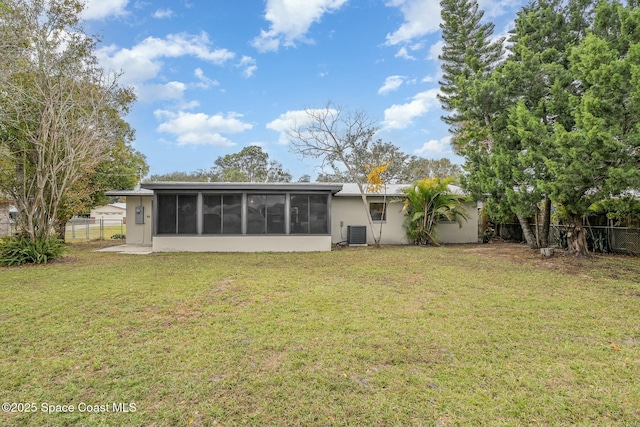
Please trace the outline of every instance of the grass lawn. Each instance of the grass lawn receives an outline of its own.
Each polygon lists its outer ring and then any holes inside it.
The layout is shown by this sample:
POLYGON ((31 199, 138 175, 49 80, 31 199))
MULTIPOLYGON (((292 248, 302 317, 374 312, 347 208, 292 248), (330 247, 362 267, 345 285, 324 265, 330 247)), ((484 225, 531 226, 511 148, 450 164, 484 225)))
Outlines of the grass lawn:
POLYGON ((74 245, 64 260, 47 266, 0 269, 0 393, 3 402, 35 403, 36 413, 1 413, 0 425, 521 425, 636 425, 640 423, 640 258, 603 256, 583 261, 561 256, 545 260, 519 245, 454 246, 439 248, 349 248, 328 253, 260 254, 156 254, 141 256, 91 252, 92 245, 74 245), (75 412, 44 413, 42 404, 73 405, 75 412), (113 403, 135 404, 135 412, 113 412, 113 403), (88 412, 82 404, 108 405, 109 412, 88 412))
POLYGON ((104 225, 101 230, 100 224, 77 224, 75 225, 69 225, 66 227, 65 240, 68 242, 75 242, 100 239, 109 240, 115 234, 126 234, 126 224, 112 225, 104 225))

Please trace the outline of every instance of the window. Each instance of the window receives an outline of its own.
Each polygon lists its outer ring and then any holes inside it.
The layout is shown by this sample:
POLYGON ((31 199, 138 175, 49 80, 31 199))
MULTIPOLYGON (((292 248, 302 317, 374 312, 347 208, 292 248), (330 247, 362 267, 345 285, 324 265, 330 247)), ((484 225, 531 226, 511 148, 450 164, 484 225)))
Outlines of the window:
POLYGON ((158 205, 158 234, 197 234, 197 195, 193 194, 173 195, 168 195, 160 194, 157 199, 158 205))
POLYGON ((203 201, 202 211, 203 219, 203 234, 242 234, 242 195, 238 194, 229 194, 219 195, 203 194, 203 201))
POLYGON ((177 204, 177 195, 158 195, 157 199, 158 211, 157 220, 158 218, 157 233, 160 234, 176 234, 177 204))
POLYGON ((247 200, 247 234, 285 234, 285 221, 284 217, 285 195, 248 195, 247 200))
POLYGON ((379 222, 383 221, 386 221, 386 203, 370 203, 369 206, 371 217, 373 221, 377 221, 379 222))
POLYGON ((291 195, 290 212, 290 234, 328 234, 328 195, 291 195))
POLYGON ((317 194, 292 194, 283 192, 278 194, 217 193, 211 191, 178 194, 156 193, 156 225, 155 232, 159 235, 204 235, 209 236, 232 235, 261 235, 308 234, 325 235, 329 234, 329 203, 330 197, 329 193, 317 194))

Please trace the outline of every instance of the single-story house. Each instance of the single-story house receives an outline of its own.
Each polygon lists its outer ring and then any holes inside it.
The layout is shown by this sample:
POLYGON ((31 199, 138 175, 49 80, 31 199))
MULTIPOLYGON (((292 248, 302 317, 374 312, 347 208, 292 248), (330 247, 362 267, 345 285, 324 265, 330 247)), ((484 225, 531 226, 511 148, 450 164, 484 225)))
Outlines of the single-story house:
POLYGON ((96 222, 103 221, 107 222, 109 221, 121 223, 126 223, 126 203, 113 203, 105 205, 96 207, 90 210, 90 219, 96 222))
MULTIPOLYGON (((355 184, 317 183, 254 183, 155 182, 142 184, 137 190, 107 192, 108 196, 125 196, 127 223, 126 243, 152 246, 154 252, 192 251, 211 252, 300 251, 329 251, 334 243, 371 244, 373 239, 359 190, 355 184)), ((383 194, 373 193, 367 195, 368 203, 377 232, 382 224, 382 244, 408 244, 403 228, 404 218, 401 189, 408 185, 387 186, 386 202, 383 194), (383 214, 383 202, 387 206, 383 214)), ((469 219, 460 229, 456 223, 438 224, 440 240, 444 243, 470 243, 478 241, 478 215, 475 203, 467 203, 469 219)))
POLYGON ((18 212, 15 206, 11 205, 9 201, 4 199, 0 198, 0 237, 4 237, 10 235, 15 231, 14 226, 15 221, 17 217, 18 212))

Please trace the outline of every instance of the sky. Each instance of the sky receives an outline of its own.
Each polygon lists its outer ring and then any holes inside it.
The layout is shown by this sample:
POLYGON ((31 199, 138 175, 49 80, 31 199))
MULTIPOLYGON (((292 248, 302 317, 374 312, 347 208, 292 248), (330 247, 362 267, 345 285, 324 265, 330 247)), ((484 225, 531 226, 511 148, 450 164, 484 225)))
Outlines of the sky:
MULTIPOLYGON (((406 153, 434 159, 445 157, 460 165, 464 160, 453 153, 446 125, 439 119, 443 114, 438 100, 440 63, 437 58, 442 46, 439 0, 232 0, 88 0, 82 15, 86 32, 101 38, 96 54, 105 69, 121 73, 119 84, 135 88, 137 99, 126 119, 136 132, 134 148, 146 155, 151 174, 209 169, 217 157, 236 152, 249 145, 260 145, 271 159, 281 162, 296 180, 305 174, 315 178, 320 171, 317 160, 300 158, 290 152, 286 132, 306 109, 325 108, 329 101, 345 110, 365 112, 380 128, 374 138, 395 144, 406 153)), ((495 23, 495 37, 504 36, 512 26, 515 14, 523 4, 523 0, 480 0, 486 19, 495 23)))

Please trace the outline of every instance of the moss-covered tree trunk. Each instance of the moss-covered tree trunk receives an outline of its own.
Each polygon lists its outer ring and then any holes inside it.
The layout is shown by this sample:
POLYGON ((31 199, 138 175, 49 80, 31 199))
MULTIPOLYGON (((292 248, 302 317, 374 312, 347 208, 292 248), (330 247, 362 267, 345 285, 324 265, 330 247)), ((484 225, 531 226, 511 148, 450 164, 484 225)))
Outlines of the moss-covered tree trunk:
POLYGON ((577 257, 588 257, 589 255, 587 240, 587 230, 582 223, 582 217, 578 215, 573 215, 571 218, 571 222, 568 227, 567 240, 569 253, 577 257))
POLYGON ((549 198, 545 197, 544 201, 542 221, 542 229, 537 231, 540 232, 539 237, 541 248, 548 248, 550 243, 549 238, 550 231, 551 211, 551 202, 549 198))

